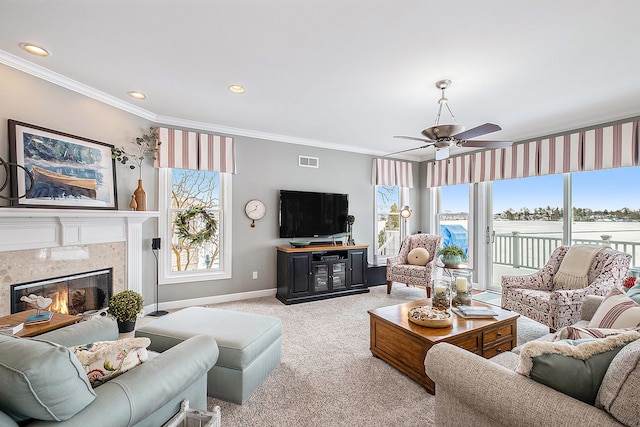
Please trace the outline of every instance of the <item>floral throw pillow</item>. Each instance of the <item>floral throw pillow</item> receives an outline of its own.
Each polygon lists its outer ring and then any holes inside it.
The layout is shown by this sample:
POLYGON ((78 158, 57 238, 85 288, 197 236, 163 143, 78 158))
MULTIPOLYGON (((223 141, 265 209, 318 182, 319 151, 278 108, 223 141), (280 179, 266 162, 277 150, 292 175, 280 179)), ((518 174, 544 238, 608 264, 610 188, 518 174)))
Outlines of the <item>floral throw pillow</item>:
POLYGON ((94 388, 148 360, 148 353, 146 348, 151 344, 149 338, 128 338, 115 341, 101 341, 88 344, 70 347, 71 352, 75 354, 85 370, 91 384, 94 388))

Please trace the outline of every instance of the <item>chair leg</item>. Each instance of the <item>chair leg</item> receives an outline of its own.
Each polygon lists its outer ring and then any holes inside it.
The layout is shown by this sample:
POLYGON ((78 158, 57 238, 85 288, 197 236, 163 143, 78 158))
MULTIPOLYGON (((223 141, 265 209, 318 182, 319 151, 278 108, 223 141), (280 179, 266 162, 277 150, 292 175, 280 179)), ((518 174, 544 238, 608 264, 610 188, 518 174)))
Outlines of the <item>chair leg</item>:
POLYGON ((392 281, 386 281, 387 287, 387 294, 390 294, 392 285, 392 281))
POLYGON ((427 298, 430 298, 431 296, 431 289, 429 285, 428 286, 427 284, 426 289, 427 298))

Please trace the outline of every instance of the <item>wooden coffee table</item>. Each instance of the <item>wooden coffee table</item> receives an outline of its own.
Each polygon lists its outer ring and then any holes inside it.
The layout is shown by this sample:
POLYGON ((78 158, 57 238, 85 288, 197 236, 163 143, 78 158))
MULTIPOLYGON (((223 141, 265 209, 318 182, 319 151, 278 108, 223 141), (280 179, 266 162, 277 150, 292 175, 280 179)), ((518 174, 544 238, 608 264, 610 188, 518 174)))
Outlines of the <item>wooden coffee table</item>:
MULTIPOLYGON (((49 322, 32 325, 24 325, 23 329, 16 334, 17 337, 32 337, 38 335, 76 323, 80 321, 82 317, 57 313, 54 312, 53 316, 49 322)), ((0 317, 0 324, 10 324, 24 322, 27 318, 29 314, 36 313, 35 309, 0 317)))
MULTIPOLYGON (((426 354, 433 345, 442 342, 453 344, 486 358, 490 358, 502 352, 508 351, 517 345, 517 320, 519 314, 493 306, 489 306, 500 314, 496 317, 488 319, 465 319, 453 313, 453 325, 446 328, 429 328, 412 323, 408 319, 408 309, 417 306, 430 306, 430 299, 423 299, 402 304, 369 310, 370 320, 370 349, 373 355, 387 362, 425 387, 429 393, 435 394, 435 385, 425 372, 424 362, 426 354)), ((474 300, 471 305, 488 306, 474 300)))

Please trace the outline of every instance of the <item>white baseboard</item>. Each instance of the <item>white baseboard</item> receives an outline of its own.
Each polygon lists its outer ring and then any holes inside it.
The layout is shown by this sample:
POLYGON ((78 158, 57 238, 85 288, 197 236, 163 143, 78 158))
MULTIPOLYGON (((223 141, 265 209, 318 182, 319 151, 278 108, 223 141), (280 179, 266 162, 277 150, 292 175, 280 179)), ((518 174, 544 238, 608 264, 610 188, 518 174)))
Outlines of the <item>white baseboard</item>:
MULTIPOLYGON (((222 303, 250 299, 265 297, 275 297, 276 292, 276 288, 264 290, 214 296, 165 302, 159 303, 158 310, 166 310, 182 308, 192 306, 222 303)), ((156 304, 152 304, 144 307, 143 315, 156 311, 156 304)))

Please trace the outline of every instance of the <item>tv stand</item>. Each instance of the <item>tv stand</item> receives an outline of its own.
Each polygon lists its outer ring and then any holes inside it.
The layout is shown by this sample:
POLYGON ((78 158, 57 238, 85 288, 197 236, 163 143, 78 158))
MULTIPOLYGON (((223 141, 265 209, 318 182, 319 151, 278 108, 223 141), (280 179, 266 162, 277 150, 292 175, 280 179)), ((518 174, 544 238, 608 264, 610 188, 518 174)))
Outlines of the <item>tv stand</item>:
POLYGON ((342 296, 369 292, 366 282, 367 262, 367 245, 356 245, 352 246, 336 245, 312 245, 301 248, 277 247, 277 289, 276 298, 285 304, 290 304, 313 301, 342 296))

